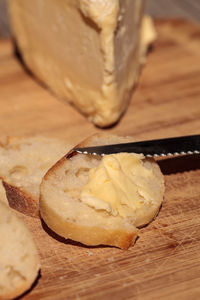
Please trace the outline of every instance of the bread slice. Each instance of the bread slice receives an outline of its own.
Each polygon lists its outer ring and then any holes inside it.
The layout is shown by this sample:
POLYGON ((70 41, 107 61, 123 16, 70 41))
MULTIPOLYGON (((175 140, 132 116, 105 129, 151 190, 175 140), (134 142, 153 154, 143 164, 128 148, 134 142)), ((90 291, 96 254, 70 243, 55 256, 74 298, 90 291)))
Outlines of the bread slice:
MULTIPOLYGON (((139 185, 144 183, 150 189, 151 199, 147 199, 141 195, 141 205, 128 215, 122 216, 119 214, 113 214, 104 209, 95 208, 81 200, 81 194, 88 181, 90 171, 101 164, 102 157, 89 155, 79 154, 72 150, 52 167, 46 174, 43 179, 41 184, 40 209, 41 216, 48 226, 58 234, 64 237, 92 246, 101 244, 115 246, 126 250, 135 240, 137 236, 137 227, 144 225, 151 221, 158 211, 163 199, 164 189, 164 183, 162 174, 156 162, 152 159, 146 159, 142 158, 141 165, 142 170, 150 175, 149 179, 140 174, 139 182, 135 183, 139 185)), ((132 141, 132 138, 126 138, 98 134, 93 136, 83 142, 78 146, 87 146, 109 144, 132 141)), ((133 195, 133 202, 137 202, 134 199, 135 195, 133 195)))
POLYGON ((40 262, 36 247, 30 232, 24 224, 7 205, 0 201, 0 299, 12 299, 20 295, 29 289, 35 280, 38 274, 40 267, 40 262))
POLYGON ((0 177, 6 190, 7 198, 11 207, 23 213, 34 217, 39 216, 39 209, 38 205, 39 199, 39 186, 44 175, 48 169, 70 149, 71 145, 66 141, 57 139, 39 136, 32 136, 34 137, 20 138, 15 137, 13 138, 7 138, 0 142, 0 177))

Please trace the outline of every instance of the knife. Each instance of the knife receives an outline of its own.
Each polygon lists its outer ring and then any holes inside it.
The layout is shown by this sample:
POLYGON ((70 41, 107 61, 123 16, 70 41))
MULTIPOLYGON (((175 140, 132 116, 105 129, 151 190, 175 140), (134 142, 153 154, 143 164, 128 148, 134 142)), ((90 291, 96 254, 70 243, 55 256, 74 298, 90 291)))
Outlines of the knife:
POLYGON ((184 136, 168 138, 143 141, 127 143, 115 144, 89 147, 79 148, 78 147, 74 149, 76 152, 84 154, 101 155, 101 156, 111 154, 121 153, 121 152, 142 154, 147 157, 171 156, 176 155, 185 155, 200 154, 200 135, 191 135, 189 136, 184 136))

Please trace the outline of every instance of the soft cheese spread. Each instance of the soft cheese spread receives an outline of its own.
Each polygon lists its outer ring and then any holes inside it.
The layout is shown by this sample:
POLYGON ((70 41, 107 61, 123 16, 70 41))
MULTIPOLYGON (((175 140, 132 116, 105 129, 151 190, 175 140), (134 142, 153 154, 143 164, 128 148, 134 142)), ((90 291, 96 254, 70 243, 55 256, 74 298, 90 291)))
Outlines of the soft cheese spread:
POLYGON ((103 210, 114 216, 118 215, 122 217, 133 216, 135 212, 145 204, 151 205, 155 195, 153 195, 151 181, 154 176, 152 169, 145 167, 143 163, 144 155, 136 154, 121 153, 117 154, 107 155, 102 158, 100 163, 97 167, 90 170, 88 183, 83 188, 80 198, 84 203, 97 210, 103 210))

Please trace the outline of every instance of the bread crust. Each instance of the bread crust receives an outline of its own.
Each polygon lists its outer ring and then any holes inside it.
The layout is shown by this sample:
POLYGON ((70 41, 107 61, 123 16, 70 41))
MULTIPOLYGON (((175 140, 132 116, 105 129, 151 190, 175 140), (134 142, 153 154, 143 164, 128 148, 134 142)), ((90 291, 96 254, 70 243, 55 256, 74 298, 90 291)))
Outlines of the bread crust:
POLYGON ((39 199, 35 197, 35 198, 30 194, 24 190, 20 189, 20 188, 8 183, 4 179, 3 181, 3 185, 5 189, 7 198, 10 206, 14 209, 15 209, 22 213, 32 217, 37 217, 38 219, 40 215, 39 211, 38 204, 39 199))
MULTIPOLYGON (((31 288, 27 287, 27 283, 23 285, 22 285, 18 288, 15 289, 15 291, 6 293, 2 295, 0 295, 0 300, 9 300, 14 299, 19 296, 23 295, 23 293, 24 293, 31 288)), ((30 284, 31 286, 31 283, 30 284)))
MULTIPOLYGON (((49 205, 48 200, 43 188, 51 177, 55 175, 57 171, 65 165, 65 169, 67 172, 67 162, 73 157, 79 154, 72 149, 69 153, 56 163, 45 175, 43 179, 41 184, 40 195, 40 212, 41 216, 46 224, 50 228, 58 234, 66 238, 77 241, 89 246, 100 245, 109 245, 125 249, 129 248, 134 242, 137 236, 137 230, 134 223, 129 226, 131 227, 125 227, 117 228, 113 229, 104 227, 96 226, 83 226, 82 224, 78 224, 78 222, 71 222, 64 217, 59 214, 54 208, 49 205)), ((76 147, 82 147, 89 146, 93 144, 93 138, 97 138, 101 141, 101 138, 105 138, 105 134, 95 134, 77 145, 76 147)), ((149 223, 149 218, 152 220, 157 213, 159 208, 157 206, 151 213, 144 217, 144 224, 149 223)), ((114 143, 118 142, 111 135, 111 139, 110 143, 114 143)), ((160 171, 158 166, 154 163, 154 167, 160 171)), ((94 212, 94 214, 98 212, 94 212)))
POLYGON ((133 244, 136 239, 137 235, 137 230, 135 227, 133 231, 127 230, 121 230, 117 229, 110 230, 98 227, 89 227, 81 225, 66 221, 66 219, 62 218, 50 207, 48 205, 41 195, 40 202, 40 206, 41 216, 47 225, 51 229, 61 236, 67 239, 74 240, 79 242, 88 246, 104 245, 108 245, 118 247, 122 249, 127 249, 133 244))

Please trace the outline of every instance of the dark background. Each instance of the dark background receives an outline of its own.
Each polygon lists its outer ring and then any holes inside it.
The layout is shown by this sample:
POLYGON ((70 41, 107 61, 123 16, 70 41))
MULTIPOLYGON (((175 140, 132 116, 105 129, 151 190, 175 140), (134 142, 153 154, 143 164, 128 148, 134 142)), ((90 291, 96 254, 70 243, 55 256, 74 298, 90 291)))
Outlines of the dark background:
MULTIPOLYGON (((146 11, 151 15, 157 17, 176 17, 188 19, 193 21, 196 22, 200 23, 200 0, 146 0, 146 11)), ((0 0, 0 37, 6 37, 10 35, 8 20, 6 9, 6 0, 0 0)), ((26 0, 29 1, 35 1, 33 0, 26 0)))

